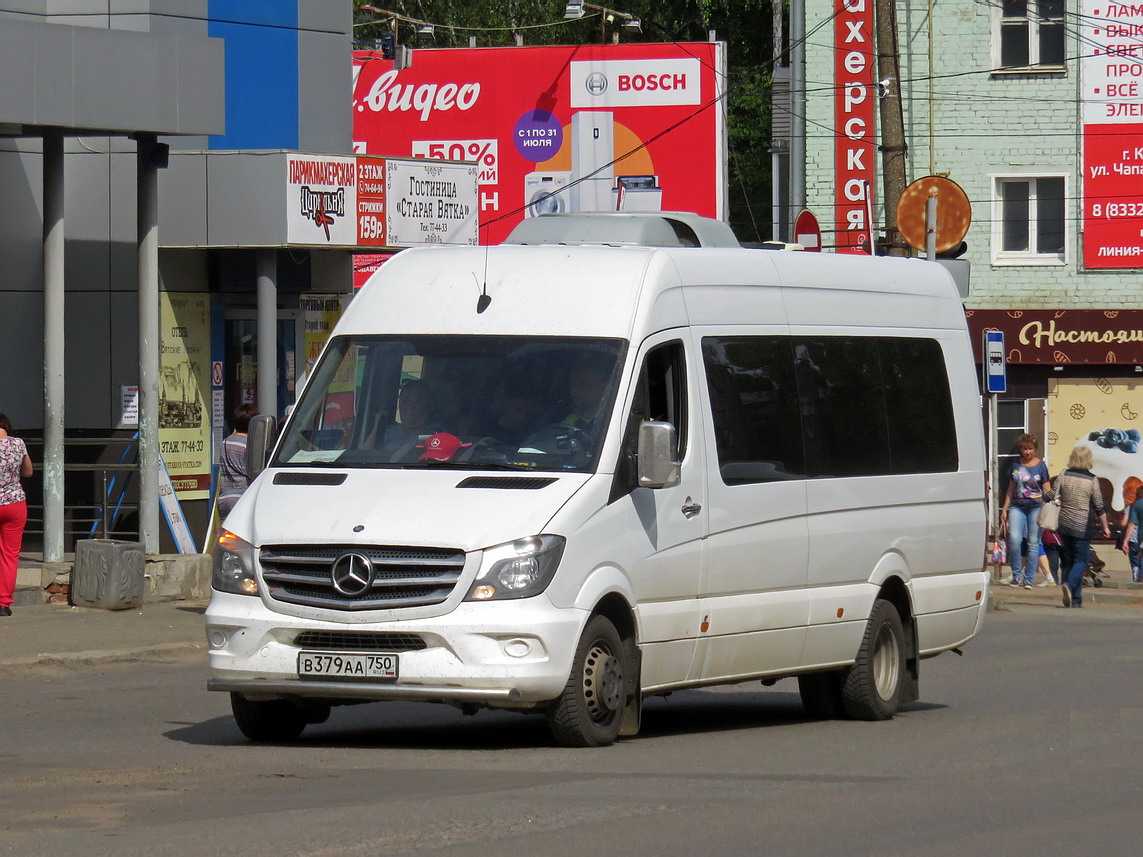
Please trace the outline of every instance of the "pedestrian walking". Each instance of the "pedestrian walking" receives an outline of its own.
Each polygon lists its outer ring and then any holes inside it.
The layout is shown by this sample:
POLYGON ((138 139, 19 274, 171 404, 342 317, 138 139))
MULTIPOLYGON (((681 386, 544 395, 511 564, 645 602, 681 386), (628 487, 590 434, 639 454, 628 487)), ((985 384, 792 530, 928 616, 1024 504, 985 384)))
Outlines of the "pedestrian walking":
POLYGON ((1049 474, 1046 466, 1038 454, 1038 442, 1034 435, 1025 433, 1016 441, 1021 457, 1011 468, 1001 514, 1001 523, 1008 531, 1008 558, 1012 571, 1011 586, 1032 589, 1040 555, 1040 532, 1037 520, 1045 491, 1050 488, 1049 474))
POLYGON ((220 485, 218 504, 220 517, 224 520, 250 484, 246 468, 245 457, 247 435, 250 419, 258 413, 257 409, 252 403, 243 403, 236 408, 233 415, 234 421, 234 431, 224 439, 221 452, 219 477, 220 485))
POLYGON ((1111 536, 1098 482, 1091 470, 1093 460, 1090 448, 1077 446, 1071 451, 1065 471, 1056 478, 1054 486, 1046 495, 1046 500, 1052 500, 1058 494, 1061 503, 1058 532, 1063 542, 1063 552, 1069 559, 1069 564, 1061 586, 1064 607, 1082 607, 1084 577, 1089 561, 1092 540, 1098 524, 1105 539, 1111 536))
POLYGON ((27 516, 26 497, 20 479, 33 476, 33 468, 24 441, 11 435, 12 429, 11 422, 5 414, 0 413, 0 617, 13 615, 11 607, 15 588, 18 563, 27 516))
POLYGON ((1143 559, 1140 555, 1140 527, 1143 523, 1143 486, 1136 490, 1135 500, 1125 509, 1124 518, 1126 524, 1122 549, 1127 556, 1130 564, 1133 582, 1138 583, 1143 582, 1143 559))

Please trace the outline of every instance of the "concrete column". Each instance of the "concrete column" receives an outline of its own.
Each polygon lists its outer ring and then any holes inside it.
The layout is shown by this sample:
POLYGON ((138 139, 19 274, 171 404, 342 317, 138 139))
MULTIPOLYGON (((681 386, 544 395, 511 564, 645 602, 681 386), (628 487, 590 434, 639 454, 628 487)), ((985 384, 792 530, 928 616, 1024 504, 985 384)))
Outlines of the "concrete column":
POLYGON ((277 290, 276 251, 272 249, 257 250, 256 266, 257 288, 257 404, 259 413, 278 417, 277 386, 277 290))
POLYGON ((45 562, 62 562, 64 539, 64 480, 65 332, 65 273, 64 262, 65 226, 63 137, 59 131, 50 131, 43 136, 43 205, 44 355, 44 444, 42 473, 43 481, 44 523, 43 545, 45 562))
POLYGON ((139 464, 140 536, 147 554, 158 554, 160 541, 159 502, 160 467, 159 450, 159 399, 160 355, 158 244, 158 176, 153 154, 156 135, 138 134, 137 139, 137 236, 138 280, 139 421, 139 464))

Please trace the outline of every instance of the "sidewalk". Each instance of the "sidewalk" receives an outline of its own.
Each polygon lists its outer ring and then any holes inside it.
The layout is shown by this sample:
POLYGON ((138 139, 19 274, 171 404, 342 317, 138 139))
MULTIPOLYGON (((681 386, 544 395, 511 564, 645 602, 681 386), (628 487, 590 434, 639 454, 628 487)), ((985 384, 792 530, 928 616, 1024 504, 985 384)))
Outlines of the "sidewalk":
POLYGON ((64 604, 33 604, 14 607, 12 616, 0 618, 0 673, 16 668, 66 662, 86 664, 147 659, 160 656, 206 650, 204 623, 205 602, 166 601, 145 603, 141 608, 119 611, 74 607, 64 604))
POLYGON ((118 611, 70 606, 65 603, 45 603, 42 585, 41 563, 37 555, 22 555, 18 569, 16 594, 12 616, 0 618, 0 673, 27 666, 69 662, 83 664, 135 660, 206 650, 206 644, 203 615, 209 594, 201 585, 194 590, 197 596, 186 598, 148 598, 140 608, 118 611))
MULTIPOLYGON (((1143 606, 1143 584, 1133 584, 1127 557, 1120 551, 1116 551, 1113 545, 1096 545, 1096 553, 1106 564, 1100 577, 1101 585, 1093 587, 1090 576, 1086 579, 1083 594, 1085 607, 1102 604, 1113 604, 1123 606, 1143 606)), ((1060 586, 1035 586, 1030 590, 1012 587, 999 581, 994 574, 991 589, 991 609, 1004 609, 1011 605, 1049 605, 1062 607, 1062 595, 1060 586)), ((1003 577, 1010 575, 1010 570, 1006 565, 1001 572, 1003 577)), ((1044 579, 1037 574, 1037 584, 1044 579)))

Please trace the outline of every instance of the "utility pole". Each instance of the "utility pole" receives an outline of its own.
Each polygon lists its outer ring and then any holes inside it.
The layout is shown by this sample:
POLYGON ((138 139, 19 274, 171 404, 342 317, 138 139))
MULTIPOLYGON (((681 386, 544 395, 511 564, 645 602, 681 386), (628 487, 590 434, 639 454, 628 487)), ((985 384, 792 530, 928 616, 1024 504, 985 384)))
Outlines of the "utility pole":
POLYGON ((875 10, 877 38, 880 118, 881 122, 881 144, 886 234, 889 245, 889 255, 906 256, 909 252, 898 233, 896 214, 898 203, 906 187, 906 145, 901 98, 899 45, 896 12, 896 0, 876 0, 875 10))

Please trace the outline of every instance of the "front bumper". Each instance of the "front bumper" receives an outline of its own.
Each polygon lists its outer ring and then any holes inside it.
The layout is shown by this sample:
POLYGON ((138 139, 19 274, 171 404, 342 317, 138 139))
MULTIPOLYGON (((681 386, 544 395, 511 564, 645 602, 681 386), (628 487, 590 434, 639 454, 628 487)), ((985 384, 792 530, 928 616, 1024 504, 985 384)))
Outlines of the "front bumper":
POLYGON ((269 610, 259 598, 214 592, 206 616, 210 676, 208 690, 238 692, 255 699, 302 697, 335 700, 413 700, 527 709, 557 697, 565 687, 580 634, 588 616, 587 611, 555 608, 544 595, 517 601, 463 603, 444 616, 422 619, 353 624, 283 615, 269 610), (298 635, 304 631, 340 634, 412 634, 425 641, 422 649, 400 652, 399 678, 395 681, 299 680, 297 671, 298 635))

